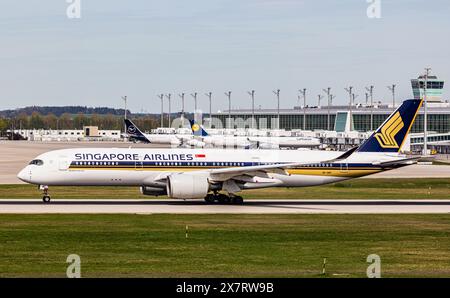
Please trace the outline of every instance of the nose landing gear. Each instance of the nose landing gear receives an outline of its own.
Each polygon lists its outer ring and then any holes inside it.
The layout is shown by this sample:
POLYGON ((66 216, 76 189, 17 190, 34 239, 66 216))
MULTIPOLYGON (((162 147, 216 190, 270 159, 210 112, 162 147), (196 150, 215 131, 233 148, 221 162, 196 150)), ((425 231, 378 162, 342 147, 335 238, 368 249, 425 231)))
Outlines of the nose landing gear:
POLYGON ((44 203, 49 203, 51 199, 51 198, 48 191, 49 187, 46 185, 42 185, 38 187, 43 191, 42 195, 43 195, 42 199, 44 203))

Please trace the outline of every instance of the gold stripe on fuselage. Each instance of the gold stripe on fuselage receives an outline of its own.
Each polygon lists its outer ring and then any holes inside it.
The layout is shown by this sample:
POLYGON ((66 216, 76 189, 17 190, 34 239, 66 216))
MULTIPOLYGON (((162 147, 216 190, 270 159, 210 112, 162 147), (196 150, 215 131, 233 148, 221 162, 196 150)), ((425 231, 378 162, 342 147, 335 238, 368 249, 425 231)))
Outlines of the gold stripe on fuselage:
MULTIPOLYGON (((322 176, 345 177, 358 177, 372 174, 377 173, 383 170, 380 168, 363 167, 335 168, 328 167, 320 168, 311 168, 297 168, 287 169, 286 172, 291 175, 305 175, 322 176)), ((142 171, 181 172, 211 169, 212 168, 228 168, 226 167, 215 167, 211 166, 205 167, 197 166, 199 167, 158 167, 146 166, 142 167, 124 166, 99 166, 89 167, 79 166, 75 167, 71 166, 68 170, 123 170, 142 171)))

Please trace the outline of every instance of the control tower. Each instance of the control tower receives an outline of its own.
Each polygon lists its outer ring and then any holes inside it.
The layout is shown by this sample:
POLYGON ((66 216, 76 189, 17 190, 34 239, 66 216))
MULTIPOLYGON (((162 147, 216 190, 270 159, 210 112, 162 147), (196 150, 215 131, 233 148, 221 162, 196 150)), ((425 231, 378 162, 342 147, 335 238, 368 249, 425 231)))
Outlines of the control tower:
MULTIPOLYGON (((435 75, 429 75, 427 85, 427 102, 431 102, 440 103, 442 102, 442 97, 444 84, 444 80, 439 80, 435 75)), ((422 75, 416 79, 412 79, 411 82, 413 93, 415 99, 419 99, 424 97, 424 85, 425 77, 422 75)))

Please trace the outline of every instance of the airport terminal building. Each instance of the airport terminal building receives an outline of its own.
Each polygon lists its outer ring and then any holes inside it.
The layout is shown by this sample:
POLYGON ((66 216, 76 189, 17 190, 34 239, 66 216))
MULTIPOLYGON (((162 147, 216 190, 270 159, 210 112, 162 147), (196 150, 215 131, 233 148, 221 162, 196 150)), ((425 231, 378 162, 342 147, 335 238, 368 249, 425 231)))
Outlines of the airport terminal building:
MULTIPOLYGON (((291 130, 324 130, 340 132, 346 130, 355 130, 361 132, 371 131, 375 129, 393 112, 396 107, 378 102, 372 105, 366 104, 341 105, 319 106, 296 106, 291 109, 279 109, 279 127, 278 124, 278 109, 255 109, 254 114, 256 128, 269 128, 291 130)), ((429 76, 427 85, 428 119, 428 131, 438 133, 446 133, 450 132, 450 102, 442 100, 442 94, 444 85, 444 81, 438 80, 436 76, 429 76)), ((220 120, 227 127, 252 128, 252 109, 241 109, 239 110, 227 110, 213 114, 212 117, 220 120), (232 120, 229 124, 229 116, 232 120)), ((421 75, 418 79, 411 80, 414 98, 418 98, 423 97, 423 91, 424 79, 421 75)), ((413 125, 411 132, 416 133, 423 132, 424 109, 422 108, 413 125)))
MULTIPOLYGON (((367 133, 372 131, 379 127, 401 102, 396 102, 396 106, 375 101, 371 104, 367 103, 363 104, 319 106, 295 106, 291 109, 279 109, 279 126, 278 122, 278 109, 255 109, 254 114, 255 121, 252 121, 252 109, 228 110, 212 114, 213 124, 216 119, 227 128, 248 128, 271 129, 282 129, 291 131, 297 135, 307 135, 320 138, 321 142, 341 150, 360 144, 368 135, 367 133), (306 133, 311 130, 312 135, 306 133)), ((427 113, 428 143, 431 148, 439 153, 450 154, 450 104, 447 100, 443 100, 443 93, 444 81, 439 79, 435 76, 429 76, 427 82, 427 113)), ((410 150, 419 152, 423 149, 424 111, 422 107, 411 129, 412 134, 408 146, 410 150)), ((411 83, 414 99, 423 98, 425 81, 422 75, 416 79, 412 79, 411 83)))
MULTIPOLYGON (((330 130, 339 132, 344 131, 346 126, 351 126, 351 130, 355 130, 361 132, 366 132, 376 129, 394 110, 392 106, 382 105, 372 107, 362 106, 353 106, 351 113, 348 106, 312 107, 295 107, 292 109, 280 109, 280 122, 279 129, 294 130, 302 129, 309 130, 330 130), (304 127, 304 118, 307 120, 304 127)), ((428 130, 439 133, 443 133, 450 132, 450 104, 446 103, 437 106, 430 103, 428 109, 428 130)), ((258 128, 277 128, 278 113, 276 109, 262 109, 260 110, 255 110, 255 121, 258 128)), ((232 127, 247 128, 251 128, 252 118, 252 114, 251 110, 231 110, 232 127)), ((412 128, 413 133, 423 132, 423 125, 424 117, 422 108, 412 128)), ((228 110, 224 112, 213 114, 213 118, 219 118, 228 128, 228 110)))

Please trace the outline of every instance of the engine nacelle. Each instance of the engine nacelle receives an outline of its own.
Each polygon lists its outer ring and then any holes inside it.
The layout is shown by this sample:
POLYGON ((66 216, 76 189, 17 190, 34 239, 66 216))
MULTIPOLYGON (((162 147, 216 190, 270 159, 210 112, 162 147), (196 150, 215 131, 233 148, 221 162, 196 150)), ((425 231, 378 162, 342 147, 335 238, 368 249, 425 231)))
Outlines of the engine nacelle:
POLYGON ((173 137, 172 139, 171 137, 170 144, 174 146, 179 146, 181 143, 181 141, 175 137, 173 137))
POLYGON ((203 198, 207 195, 209 188, 209 184, 207 176, 199 175, 186 174, 172 174, 167 177, 167 194, 169 198, 186 199, 203 198))
POLYGON ((278 144, 272 143, 259 143, 258 148, 263 149, 280 149, 280 146, 278 144))
POLYGON ((190 140, 189 140, 185 143, 189 146, 195 147, 197 148, 201 148, 205 147, 206 143, 198 140, 192 139, 190 140))
POLYGON ((147 186, 141 186, 140 189, 141 194, 145 195, 154 196, 165 195, 167 194, 166 189, 162 188, 153 187, 147 186))

